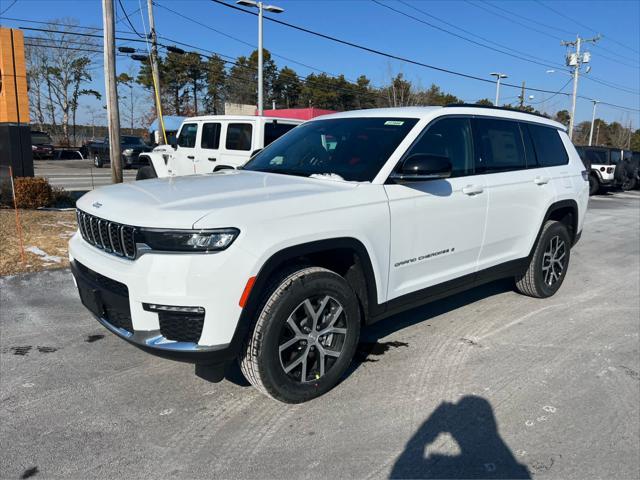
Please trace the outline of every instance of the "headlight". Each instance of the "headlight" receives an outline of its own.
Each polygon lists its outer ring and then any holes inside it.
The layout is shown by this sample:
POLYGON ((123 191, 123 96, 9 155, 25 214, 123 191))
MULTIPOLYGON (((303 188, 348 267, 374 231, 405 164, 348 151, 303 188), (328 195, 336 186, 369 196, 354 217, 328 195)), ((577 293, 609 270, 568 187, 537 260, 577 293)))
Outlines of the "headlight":
POLYGON ((129 148, 128 148, 122 151, 122 153, 123 155, 127 156, 131 156, 133 153, 133 149, 129 148))
POLYGON ((234 228, 222 228, 224 229, 204 230, 175 230, 141 229, 136 232, 136 243, 144 243, 153 250, 164 251, 187 252, 206 252, 223 250, 231 245, 240 232, 234 228))

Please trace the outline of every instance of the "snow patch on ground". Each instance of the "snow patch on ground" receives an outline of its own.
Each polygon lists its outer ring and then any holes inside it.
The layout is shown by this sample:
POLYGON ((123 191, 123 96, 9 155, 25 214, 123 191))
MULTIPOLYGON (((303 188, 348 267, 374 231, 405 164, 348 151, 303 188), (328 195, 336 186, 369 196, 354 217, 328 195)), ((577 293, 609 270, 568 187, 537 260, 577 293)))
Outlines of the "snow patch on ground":
POLYGON ((46 252, 35 246, 28 246, 26 250, 40 257, 42 261, 46 262, 50 262, 61 263, 62 257, 50 255, 49 256, 46 252))

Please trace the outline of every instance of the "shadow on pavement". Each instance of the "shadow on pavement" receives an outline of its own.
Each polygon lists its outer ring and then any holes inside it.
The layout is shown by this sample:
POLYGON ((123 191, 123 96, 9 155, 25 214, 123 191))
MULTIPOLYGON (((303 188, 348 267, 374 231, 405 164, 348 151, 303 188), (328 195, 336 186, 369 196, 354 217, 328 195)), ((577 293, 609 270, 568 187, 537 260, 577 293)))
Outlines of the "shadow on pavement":
POLYGON ((517 462, 509 448, 500 437, 491 405, 486 399, 476 396, 465 396, 457 403, 442 402, 411 438, 394 464, 390 477, 396 479, 532 479, 526 466, 517 462), (435 442, 441 433, 449 433, 457 444, 461 453, 454 455, 434 453, 427 453, 427 447, 435 442))

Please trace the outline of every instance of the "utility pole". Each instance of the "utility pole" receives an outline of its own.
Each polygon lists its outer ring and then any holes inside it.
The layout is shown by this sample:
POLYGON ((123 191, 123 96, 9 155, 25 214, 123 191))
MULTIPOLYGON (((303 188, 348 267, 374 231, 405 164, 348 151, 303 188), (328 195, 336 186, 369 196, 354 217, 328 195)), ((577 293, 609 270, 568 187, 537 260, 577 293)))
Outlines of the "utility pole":
MULTIPOLYGON (((567 46, 575 46, 576 49, 574 53, 569 53, 566 58, 566 64, 573 68, 572 77, 573 75, 573 84, 572 105, 569 128, 569 138, 572 140, 575 121, 575 115, 577 95, 578 83, 580 73, 580 69, 583 64, 590 62, 590 52, 581 53, 582 44, 587 42, 594 43, 600 39, 599 35, 590 39, 583 39, 578 35, 575 41, 562 41, 560 45, 567 46)), ((590 67, 587 67, 585 73, 590 72, 590 67)))
POLYGON ((108 121, 111 173, 112 183, 122 183, 123 179, 123 175, 120 152, 120 126, 116 76, 115 47, 115 39, 114 35, 115 25, 113 0, 102 0, 103 12, 104 50, 104 71, 108 121))
POLYGON ((525 96, 525 86, 526 84, 524 80, 522 83, 521 91, 521 95, 519 97, 519 105, 520 109, 523 109, 524 108, 525 96))
POLYGON ((154 86, 155 110, 159 125, 162 129, 163 133, 159 140, 159 144, 163 144, 166 143, 163 122, 161 118, 162 114, 162 110, 160 102, 160 82, 158 60, 157 41, 157 37, 153 12, 153 0, 147 0, 147 4, 150 29, 149 36, 151 40, 151 67, 154 86))
POLYGON ((596 106, 598 102, 597 100, 593 100, 593 105, 592 116, 590 132, 589 137, 589 141, 588 145, 592 147, 592 140, 593 136, 594 126, 596 111, 596 106))

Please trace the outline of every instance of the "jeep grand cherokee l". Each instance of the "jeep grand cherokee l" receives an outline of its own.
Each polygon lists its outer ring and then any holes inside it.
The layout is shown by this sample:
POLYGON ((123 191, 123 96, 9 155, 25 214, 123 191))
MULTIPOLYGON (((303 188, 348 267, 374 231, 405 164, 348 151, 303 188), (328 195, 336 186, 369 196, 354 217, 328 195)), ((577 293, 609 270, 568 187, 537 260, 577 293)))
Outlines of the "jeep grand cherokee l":
POLYGON ((539 299, 555 294, 567 274, 571 249, 580 237, 588 200, 588 174, 561 124, 529 114, 500 109, 458 106, 385 109, 346 112, 318 118, 299 126, 255 155, 242 169, 108 186, 88 193, 77 202, 79 230, 70 241, 70 261, 82 302, 109 331, 148 351, 196 363, 196 369, 219 381, 229 363, 237 359, 247 379, 265 394, 283 402, 302 402, 322 394, 338 383, 353 359, 361 327, 419 304, 502 277, 512 277, 519 292, 539 299))

